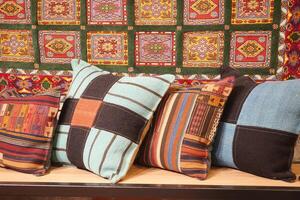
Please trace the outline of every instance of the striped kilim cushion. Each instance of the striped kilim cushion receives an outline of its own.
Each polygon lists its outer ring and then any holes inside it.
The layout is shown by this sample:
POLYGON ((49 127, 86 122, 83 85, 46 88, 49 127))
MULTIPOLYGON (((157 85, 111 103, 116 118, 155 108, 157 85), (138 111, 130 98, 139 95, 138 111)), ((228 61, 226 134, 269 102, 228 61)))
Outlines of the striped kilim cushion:
POLYGON ((89 170, 97 174, 110 180, 114 183, 118 181, 125 176, 136 154, 144 136, 147 132, 154 112, 162 98, 175 78, 173 75, 163 75, 155 77, 118 77, 80 60, 72 60, 72 66, 74 71, 73 82, 70 89, 60 117, 56 140, 54 148, 54 162, 71 163, 80 168, 89 170))
POLYGON ((56 116, 58 111, 60 96, 59 98, 59 93, 47 93, 35 96, 27 97, 18 97, 0 98, 0 166, 5 167, 19 171, 39 175, 45 174, 50 164, 50 160, 53 134, 56 123, 56 116))
POLYGON ((210 156, 211 144, 215 136, 216 130, 226 101, 232 89, 234 78, 230 77, 220 81, 204 84, 199 87, 181 88, 170 91, 170 94, 166 96, 157 113, 155 119, 153 129, 146 139, 138 159, 141 164, 157 167, 179 172, 194 177, 201 179, 206 179, 210 165, 210 156))
POLYGON ((214 146, 213 157, 213 163, 216 165, 235 168, 260 176, 275 179, 291 181, 296 179, 295 174, 291 172, 291 163, 293 158, 294 146, 300 133, 300 80, 276 81, 265 82, 258 84, 248 76, 240 75, 237 70, 229 67, 224 67, 220 76, 225 77, 234 75, 236 77, 235 86, 225 108, 214 146))

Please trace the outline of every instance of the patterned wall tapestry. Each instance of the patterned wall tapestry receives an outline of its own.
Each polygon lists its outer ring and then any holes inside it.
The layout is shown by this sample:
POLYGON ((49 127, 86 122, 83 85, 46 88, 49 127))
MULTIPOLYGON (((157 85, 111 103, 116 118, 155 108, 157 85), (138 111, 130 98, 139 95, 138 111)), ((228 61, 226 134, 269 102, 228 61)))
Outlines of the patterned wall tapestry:
POLYGON ((9 70, 4 73, 0 73, 0 92, 1 92, 8 88, 15 88, 18 93, 24 95, 32 95, 45 92, 45 91, 50 90, 55 88, 60 90, 63 96, 66 95, 72 80, 71 74, 67 72, 61 72, 51 71, 52 73, 47 72, 49 71, 39 71, 39 73, 36 71, 30 71, 32 72, 21 70, 9 70))
POLYGON ((287 19, 282 26, 283 32, 285 31, 284 37, 285 41, 285 49, 282 50, 285 51, 284 56, 284 69, 283 78, 285 79, 296 78, 300 78, 300 1, 298 0, 291 0, 288 5, 288 9, 284 9, 283 12, 287 17, 285 18, 287 19))
MULTIPOLYGON (((280 28, 280 24, 285 27, 286 23, 288 6, 293 1, 281 0, 0 0, 0 67, 29 68, 54 70, 55 69, 70 69, 70 59, 75 58, 82 58, 107 70, 119 72, 150 73, 207 74, 217 75, 219 67, 223 64, 232 66, 250 75, 258 74, 267 76, 273 74, 283 65, 285 57, 284 34, 285 28, 280 28)), ((292 25, 299 27, 299 14, 293 20, 292 25)), ((295 6, 294 13, 299 13, 299 7, 295 6)), ((292 38, 298 38, 300 34, 296 32, 292 38)), ((292 51, 289 57, 294 58, 292 51)))

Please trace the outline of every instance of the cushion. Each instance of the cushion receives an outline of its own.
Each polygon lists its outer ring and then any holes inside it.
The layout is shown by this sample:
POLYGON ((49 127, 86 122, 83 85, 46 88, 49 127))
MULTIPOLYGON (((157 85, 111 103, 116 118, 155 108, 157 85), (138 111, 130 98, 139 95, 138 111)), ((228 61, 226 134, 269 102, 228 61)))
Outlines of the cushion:
POLYGON ((79 168, 86 169, 92 172, 110 180, 111 182, 116 183, 125 176, 135 156, 144 137, 148 130, 153 114, 162 98, 175 78, 173 75, 163 75, 155 77, 118 77, 80 60, 72 60, 72 66, 74 73, 72 83, 61 113, 54 150, 53 159, 55 162, 73 164, 79 168))
MULTIPOLYGON (((203 79, 176 79, 174 83, 175 84, 190 86, 191 85, 195 86, 201 84, 214 81, 218 81, 214 79, 207 80, 203 79)), ((298 137, 298 140, 295 146, 293 162, 298 163, 300 163, 300 137, 298 137)), ((267 81, 271 81, 271 80, 263 80, 259 79, 255 81, 258 83, 259 83, 267 81)))
POLYGON ((211 162, 210 158, 211 144, 215 136, 216 130, 226 101, 233 87, 234 77, 230 77, 220 81, 204 84, 199 87, 183 87, 171 90, 169 94, 164 99, 156 115, 153 128, 148 135, 141 151, 140 151, 138 160, 140 164, 161 168, 178 172, 201 179, 206 179, 211 162))
POLYGON ((220 76, 225 77, 233 75, 236 76, 235 86, 225 108, 214 146, 213 161, 215 165, 235 168, 257 175, 269 178, 290 181, 295 180, 295 175, 291 171, 291 164, 293 157, 294 148, 300 129, 300 80, 276 81, 271 81, 258 84, 249 77, 240 75, 236 70, 228 67, 224 67, 220 76))
POLYGON ((56 91, 52 93, 46 93, 29 97, 16 97, 0 98, 0 166, 10 168, 22 172, 40 175, 45 174, 50 164, 50 160, 53 134, 56 123, 56 116, 58 111, 60 96, 56 91))

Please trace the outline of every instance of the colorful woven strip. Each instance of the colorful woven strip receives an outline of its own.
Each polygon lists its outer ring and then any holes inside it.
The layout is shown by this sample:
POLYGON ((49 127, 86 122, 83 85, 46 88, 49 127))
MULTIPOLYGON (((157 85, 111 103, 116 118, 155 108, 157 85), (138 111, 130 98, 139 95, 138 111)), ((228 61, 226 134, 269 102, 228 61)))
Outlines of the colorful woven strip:
POLYGON ((72 76, 62 75, 48 75, 40 74, 37 72, 34 74, 23 74, 17 73, 11 72, 13 73, 0 73, 0 91, 4 90, 6 88, 15 88, 19 94, 28 95, 32 95, 45 92, 45 91, 56 88, 60 90, 63 96, 64 95, 65 95, 70 85, 72 80, 72 76))

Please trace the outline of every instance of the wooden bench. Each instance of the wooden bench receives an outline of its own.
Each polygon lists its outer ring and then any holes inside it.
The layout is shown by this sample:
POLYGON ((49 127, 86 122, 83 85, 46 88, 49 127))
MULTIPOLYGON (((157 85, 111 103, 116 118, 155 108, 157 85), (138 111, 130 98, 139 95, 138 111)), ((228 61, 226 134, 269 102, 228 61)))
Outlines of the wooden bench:
MULTIPOLYGON (((281 181, 266 179, 232 169, 226 168, 213 168, 210 172, 208 179, 204 181, 197 180, 178 173, 168 171, 154 168, 148 168, 137 166, 133 166, 125 179, 118 184, 111 184, 106 180, 85 170, 81 170, 71 166, 53 167, 47 175, 39 177, 27 174, 19 173, 11 170, 0 168, 0 200, 2 196, 43 196, 84 197, 99 197, 107 199, 206 199, 235 199, 243 197, 242 199, 282 199, 286 200, 293 199, 300 199, 300 180, 293 183, 289 183, 281 181)), ((296 174, 300 175, 300 164, 293 164, 293 170, 296 174)))

